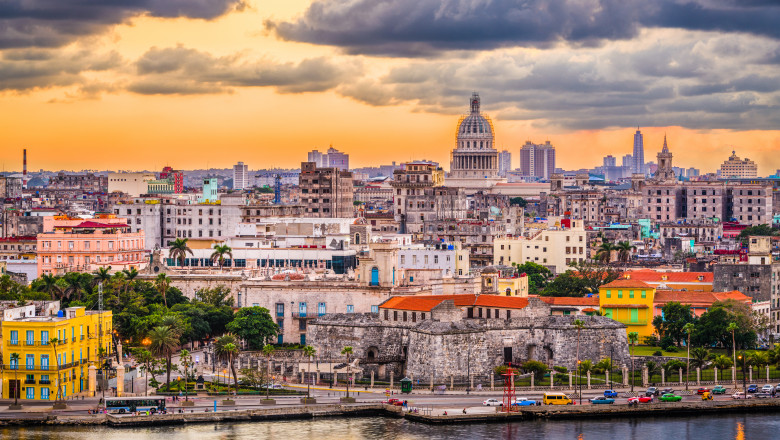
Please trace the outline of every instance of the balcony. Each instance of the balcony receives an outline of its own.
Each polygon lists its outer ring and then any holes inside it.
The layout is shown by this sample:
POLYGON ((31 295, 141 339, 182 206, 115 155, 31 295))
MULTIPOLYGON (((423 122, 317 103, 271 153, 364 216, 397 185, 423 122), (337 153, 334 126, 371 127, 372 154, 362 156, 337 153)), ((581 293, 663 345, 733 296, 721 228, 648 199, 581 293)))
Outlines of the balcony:
POLYGON ((39 379, 39 384, 44 385, 50 385, 51 383, 52 382, 48 379, 41 379, 40 381, 39 379))
POLYGON ((35 385, 36 383, 37 382, 33 379, 25 379, 24 384, 29 385, 35 385))
POLYGON ((637 320, 633 321, 629 319, 617 319, 611 318, 614 320, 623 324, 631 326, 644 326, 648 324, 648 320, 637 320))
POLYGON ((19 345, 19 341, 17 340, 9 340, 7 341, 8 345, 10 345, 14 346, 19 345))
POLYGON ((292 318, 295 319, 314 319, 317 317, 316 314, 309 314, 306 312, 301 313, 299 312, 294 312, 296 313, 292 313, 292 318))

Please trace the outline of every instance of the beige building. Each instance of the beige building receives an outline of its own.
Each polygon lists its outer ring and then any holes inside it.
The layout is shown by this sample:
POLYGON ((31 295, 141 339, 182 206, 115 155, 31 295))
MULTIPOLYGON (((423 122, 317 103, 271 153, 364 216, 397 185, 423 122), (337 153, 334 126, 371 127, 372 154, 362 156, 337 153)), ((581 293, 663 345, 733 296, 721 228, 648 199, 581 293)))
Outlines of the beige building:
POLYGON ((494 264, 512 265, 512 263, 523 264, 527 262, 532 262, 547 267, 555 273, 561 273, 566 271, 571 263, 584 261, 587 257, 588 246, 587 235, 581 220, 570 220, 570 227, 556 226, 542 230, 529 238, 521 237, 495 238, 493 245, 494 264))
POLYGON ((151 173, 108 173, 108 192, 122 192, 134 197, 137 197, 148 192, 148 182, 156 180, 156 176, 151 173))
POLYGON ((748 178, 757 177, 757 164, 749 159, 748 158, 742 159, 736 155, 735 151, 732 151, 732 154, 727 161, 722 164, 719 171, 720 177, 729 178, 748 178))
POLYGON ((333 218, 350 218, 354 216, 353 199, 353 190, 354 191, 352 175, 349 171, 342 171, 337 168, 318 168, 314 162, 302 162, 299 184, 301 191, 301 203, 307 205, 306 212, 306 217, 333 218))

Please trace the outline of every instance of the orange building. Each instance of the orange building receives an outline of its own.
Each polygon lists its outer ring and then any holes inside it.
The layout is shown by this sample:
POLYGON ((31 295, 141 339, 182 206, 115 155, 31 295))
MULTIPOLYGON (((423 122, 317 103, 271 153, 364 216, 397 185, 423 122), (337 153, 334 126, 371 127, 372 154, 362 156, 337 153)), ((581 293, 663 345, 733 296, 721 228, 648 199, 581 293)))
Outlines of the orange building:
POLYGON ((655 294, 654 303, 653 307, 654 311, 653 316, 662 316, 662 309, 664 305, 670 302, 677 302, 690 305, 695 316, 700 316, 711 308, 714 303, 720 301, 724 301, 729 299, 745 303, 750 306, 753 300, 739 291, 719 292, 674 291, 666 290, 658 290, 655 294))
POLYGON ((38 257, 37 261, 38 275, 49 274, 58 275, 70 272, 91 272, 100 267, 108 267, 115 270, 122 270, 132 267, 139 268, 146 260, 143 231, 131 232, 124 219, 119 219, 113 216, 102 216, 95 219, 78 219, 67 217, 53 217, 44 219, 44 232, 37 235, 37 245, 38 257))

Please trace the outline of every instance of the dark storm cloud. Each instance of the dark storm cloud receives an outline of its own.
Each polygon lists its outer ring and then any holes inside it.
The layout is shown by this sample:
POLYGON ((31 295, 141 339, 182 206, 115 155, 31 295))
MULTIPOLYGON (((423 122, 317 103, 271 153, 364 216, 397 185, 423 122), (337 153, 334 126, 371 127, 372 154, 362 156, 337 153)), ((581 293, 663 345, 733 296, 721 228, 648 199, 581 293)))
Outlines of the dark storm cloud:
POLYGON ((102 32, 109 26, 125 22, 135 16, 145 15, 170 18, 183 17, 202 19, 213 19, 233 10, 244 8, 243 0, 1 0, 0 5, 0 48, 45 47, 60 47, 81 37, 102 32))
POLYGON ((279 63, 271 61, 245 61, 239 56, 216 57, 208 53, 179 46, 171 48, 152 48, 141 57, 136 63, 138 79, 129 86, 130 91, 141 94, 199 94, 228 93, 239 87, 273 87, 280 93, 322 92, 331 89, 348 80, 360 67, 349 62, 338 66, 324 58, 305 59, 298 63, 279 63))
POLYGON ((642 27, 660 27, 710 31, 743 32, 775 38, 780 37, 780 5, 777 1, 659 0, 358 0, 318 0, 313 3, 300 18, 294 21, 266 21, 265 26, 282 39, 340 47, 348 53, 400 56, 421 56, 447 50, 474 50, 516 46, 527 47, 547 47, 563 42, 579 46, 592 46, 608 40, 619 40, 634 38, 642 27))
POLYGON ((120 66, 123 59, 115 52, 99 54, 86 50, 64 53, 52 50, 34 49, 5 51, 0 58, 0 91, 24 91, 59 86, 68 86, 84 83, 83 72, 96 72, 114 69, 120 66))

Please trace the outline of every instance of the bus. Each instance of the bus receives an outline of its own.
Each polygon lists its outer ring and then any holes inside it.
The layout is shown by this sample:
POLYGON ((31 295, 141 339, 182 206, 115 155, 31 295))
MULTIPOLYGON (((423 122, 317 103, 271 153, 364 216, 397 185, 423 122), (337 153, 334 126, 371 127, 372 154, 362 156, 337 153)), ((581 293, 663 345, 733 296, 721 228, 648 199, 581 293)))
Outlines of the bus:
POLYGON ((108 413, 117 413, 121 414, 139 412, 151 414, 160 413, 165 411, 165 407, 166 401, 165 397, 129 397, 105 398, 105 408, 108 413))

